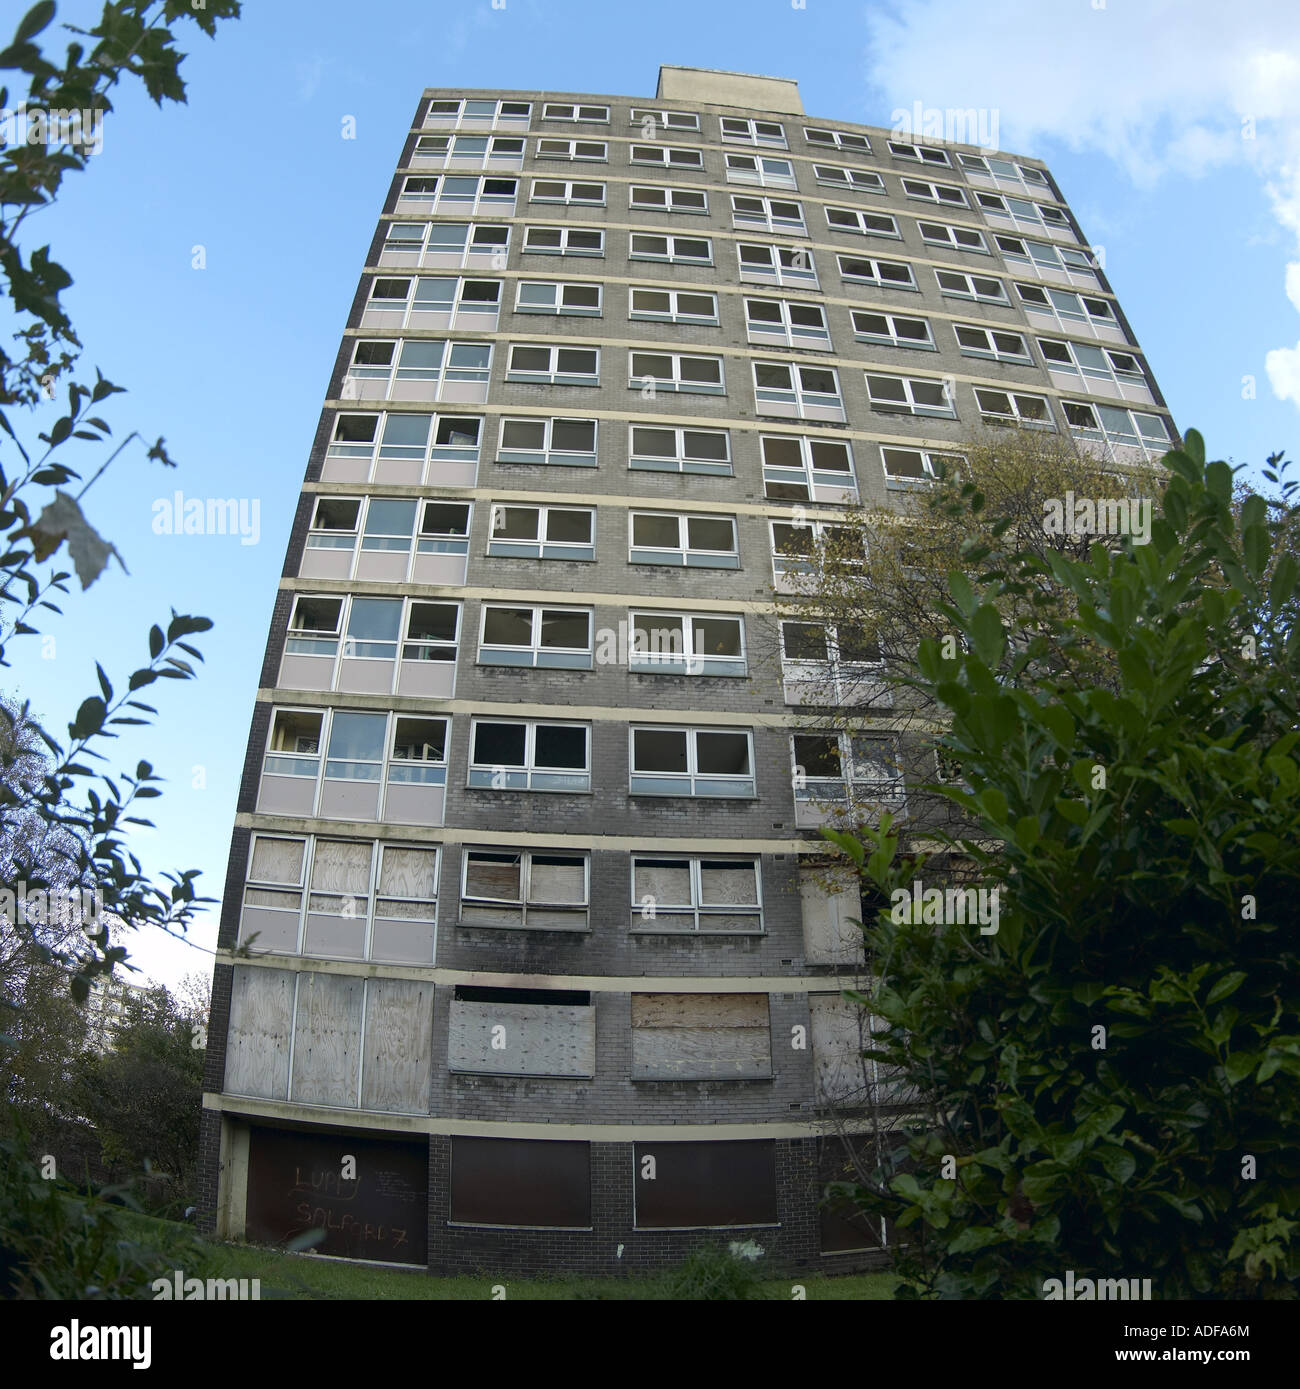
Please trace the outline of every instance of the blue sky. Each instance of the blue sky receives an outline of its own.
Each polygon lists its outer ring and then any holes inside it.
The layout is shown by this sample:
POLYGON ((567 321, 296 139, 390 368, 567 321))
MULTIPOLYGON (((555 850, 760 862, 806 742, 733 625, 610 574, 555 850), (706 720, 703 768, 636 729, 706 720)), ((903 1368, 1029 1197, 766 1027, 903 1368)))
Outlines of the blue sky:
MULTIPOLYGON (((126 559, 53 620, 54 658, 19 642, 0 688, 29 698, 54 729, 64 727, 102 662, 116 684, 146 658, 146 630, 172 607, 214 618, 201 679, 159 691, 160 725, 117 746, 122 767, 148 755, 168 785, 153 807, 159 828, 133 845, 150 868, 201 867, 208 894, 219 897, 264 642, 297 493, 347 311, 396 160, 424 86, 542 89, 653 97, 659 62, 795 77, 809 115, 889 127, 898 109, 979 107, 998 121, 998 145, 1046 160, 1090 239, 1105 248, 1107 272, 1181 428, 1200 427, 1213 453, 1256 466, 1273 449, 1295 450, 1300 379, 1300 5, 1284 0, 1229 7, 1205 0, 914 0, 902 5, 811 0, 659 0, 651 7, 584 0, 385 0, 361 8, 344 0, 248 0, 244 19, 186 40, 189 105, 156 110, 137 89, 123 89, 89 173, 71 179, 58 205, 31 221, 28 246, 48 243, 77 281, 65 298, 86 348, 83 363, 129 388, 108 413, 116 434, 163 435, 180 469, 166 473, 131 447, 86 497, 87 515, 126 559), (153 503, 180 488, 188 496, 257 499, 261 526, 256 545, 235 537, 155 535, 153 503)), ((139 935, 127 942, 146 973, 167 982, 211 966, 210 954, 139 935)), ((60 3, 58 21, 90 23, 95 4, 60 3)), ((215 945, 216 911, 190 935, 207 952, 215 945)), ((88 476, 104 455, 88 445, 80 463, 88 476)))

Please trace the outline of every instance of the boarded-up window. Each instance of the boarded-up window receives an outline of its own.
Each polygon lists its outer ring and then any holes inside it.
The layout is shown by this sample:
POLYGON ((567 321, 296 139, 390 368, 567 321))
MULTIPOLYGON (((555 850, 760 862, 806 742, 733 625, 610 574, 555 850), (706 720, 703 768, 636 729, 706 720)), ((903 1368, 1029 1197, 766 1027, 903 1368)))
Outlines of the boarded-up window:
POLYGON ((250 881, 292 885, 301 884, 305 840, 299 839, 286 839, 258 836, 255 840, 248 877, 250 881))
POLYGON ((552 1142, 536 1140, 488 1139, 459 1136, 452 1138, 450 1223, 533 1228, 591 1228, 590 1147, 584 1142, 552 1142))
POLYGON ((369 897, 371 860, 373 845, 369 842, 353 842, 318 839, 314 847, 309 910, 332 914, 365 915, 369 897))
POLYGON ((882 1248, 882 1222, 863 1215, 850 1196, 829 1193, 828 1186, 844 1182, 859 1185, 875 1168, 869 1138, 855 1137, 846 1140, 837 1136, 818 1139, 818 1156, 822 1201, 819 1207, 820 1245, 823 1255, 882 1248))
POLYGON ((322 1254, 421 1265, 427 1263, 427 1143, 374 1139, 354 1132, 338 1136, 254 1127, 250 1134, 246 1229, 249 1240, 277 1245, 313 1229, 323 1231, 323 1242, 315 1246, 322 1254), (353 1158, 354 1178, 342 1179, 345 1155, 353 1158))
POLYGON ((632 1078, 643 1080, 766 1079, 772 1075, 768 998, 766 994, 632 994, 632 1078))
POLYGON ((376 903, 376 916, 391 919, 432 920, 435 914, 435 901, 437 893, 437 851, 384 845, 382 852, 376 903))
POLYGON ((572 931, 588 929, 589 865, 587 855, 567 855, 525 851, 518 853, 467 850, 464 857, 461 925, 572 931))
POLYGON ((290 971, 261 969, 237 964, 233 972, 224 1089, 230 1094, 281 1100, 288 1098, 288 1061, 295 983, 295 977, 290 971))
POLYGON ((838 994, 822 994, 809 997, 816 1099, 823 1104, 839 1102, 865 1104, 870 1102, 875 1063, 861 1054, 869 1039, 869 1016, 859 1004, 838 994))
POLYGON ((350 976, 304 973, 299 975, 295 1018, 291 1099, 300 1103, 347 1107, 357 1106, 364 980, 350 976))
POLYGON ((634 1144, 635 1227, 639 1229, 728 1227, 779 1224, 776 1194, 775 1143, 771 1140, 732 1142, 643 1142, 634 1144))
POLYGON ((830 878, 825 867, 816 864, 807 866, 800 880, 805 958, 809 964, 858 964, 864 959, 863 936, 857 923, 862 917, 862 905, 857 879, 847 874, 830 878))
POLYGON ((590 1006, 590 994, 576 993, 459 987, 450 1009, 448 1068, 453 1072, 516 1075, 593 1077, 595 1066, 595 1009, 590 1006))
POLYGON ((761 932, 763 928, 758 859, 669 858, 637 856, 632 859, 632 930, 652 932, 761 932))

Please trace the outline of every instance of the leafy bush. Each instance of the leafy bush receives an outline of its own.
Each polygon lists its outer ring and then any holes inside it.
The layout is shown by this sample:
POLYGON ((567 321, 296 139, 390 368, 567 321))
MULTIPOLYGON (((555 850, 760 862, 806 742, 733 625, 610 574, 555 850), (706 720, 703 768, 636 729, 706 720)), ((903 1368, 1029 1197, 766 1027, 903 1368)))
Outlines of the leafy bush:
POLYGON ((720 1249, 700 1248, 691 1253, 682 1263, 664 1274, 661 1283, 661 1296, 667 1300, 690 1301, 715 1300, 765 1300, 764 1280, 757 1263, 720 1249))
POLYGON ((959 847, 979 861, 984 889, 1000 894, 996 933, 913 917, 898 891, 926 875, 924 855, 899 856, 888 818, 861 838, 826 832, 895 906, 863 925, 873 984, 862 1000, 890 1026, 868 1049, 915 1098, 914 1115, 869 1183, 852 1189, 862 1210, 895 1221, 907 1240, 895 1257, 905 1296, 1041 1298, 1048 1278, 1151 1278, 1155 1298, 1295 1297, 1300 1273, 1300 1152, 1294 1142, 1300 1122, 1300 772, 1294 482, 1273 503, 1254 496, 1233 520, 1231 469, 1206 462, 1195 431, 1173 454, 1149 545, 1093 543, 1086 559, 975 550, 966 557, 984 573, 950 577, 953 655, 932 639, 920 644, 918 686, 951 716, 946 740, 967 781, 942 792, 974 818, 976 832, 959 847), (1008 635, 997 612, 1000 597, 1053 589, 1041 621, 1008 635))
POLYGON ((169 1276, 177 1266, 189 1276, 201 1276, 209 1254, 195 1237, 187 1233, 162 1252, 135 1239, 119 1211, 98 1196, 83 1195, 61 1180, 44 1178, 37 1163, 30 1158, 21 1136, 0 1138, 0 1297, 112 1300, 152 1298, 152 1280, 169 1276))

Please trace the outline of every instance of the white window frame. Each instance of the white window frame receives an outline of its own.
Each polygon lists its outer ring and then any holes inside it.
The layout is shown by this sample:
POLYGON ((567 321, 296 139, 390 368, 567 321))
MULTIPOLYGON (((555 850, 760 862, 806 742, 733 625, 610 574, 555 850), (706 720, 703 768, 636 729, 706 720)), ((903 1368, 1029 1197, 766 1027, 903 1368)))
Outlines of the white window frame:
POLYGON ((745 283, 769 284, 794 288, 817 289, 819 282, 813 254, 805 247, 793 247, 775 243, 747 242, 737 240, 736 245, 740 282, 745 283), (745 261, 744 251, 761 251, 767 254, 767 270, 755 269, 756 260, 745 261), (805 268, 798 265, 800 260, 806 263, 805 268))
POLYGON ((325 465, 327 470, 331 459, 340 463, 363 458, 367 464, 366 482, 372 481, 381 461, 418 461, 425 471, 435 461, 477 464, 480 459, 483 437, 484 418, 480 416, 453 414, 449 410, 431 411, 371 410, 341 410, 335 416, 326 455, 325 465), (419 461, 406 451, 384 453, 384 438, 388 415, 417 413, 429 416, 428 442, 419 461), (437 442, 444 422, 452 424, 471 420, 478 426, 474 445, 437 442), (374 427, 369 441, 340 438, 343 419, 373 419, 374 427))
POLYGON ((957 186, 936 183, 924 180, 905 178, 900 181, 904 196, 912 200, 927 201, 939 206, 968 208, 969 204, 964 191, 957 186))
POLYGON ((1062 232, 1075 239, 1068 216, 1062 209, 999 193, 977 190, 975 194, 976 206, 991 223, 996 224, 1003 219, 1019 229, 1029 229, 1050 237, 1055 232, 1062 232))
POLYGON ((719 326, 718 298, 715 292, 702 288, 688 287, 673 289, 660 286, 641 286, 633 285, 628 287, 628 319, 709 326, 719 326), (647 294, 666 295, 670 306, 665 310, 655 310, 637 306, 637 296, 647 294), (709 314, 696 313, 680 308, 680 301, 684 296, 710 300, 712 308, 709 314))
POLYGON ((424 134, 417 136, 406 166, 411 169, 466 170, 522 169, 527 142, 523 134, 505 136, 480 133, 452 133, 424 134), (484 141, 483 151, 471 152, 466 147, 468 142, 484 141), (432 146, 445 140, 446 149, 438 153, 432 146), (504 148, 517 145, 518 149, 504 148))
POLYGON ((628 260, 645 260, 660 263, 675 263, 706 266, 713 266, 713 245, 711 237, 654 232, 631 232, 629 236, 628 260), (677 242, 700 242, 706 247, 706 255, 702 257, 680 253, 677 246, 677 242), (636 244, 650 239, 664 242, 666 247, 664 255, 649 251, 636 244))
POLYGON ((600 348, 595 346, 564 344, 555 345, 543 343, 513 342, 508 345, 505 381, 510 382, 554 385, 599 386, 600 348), (589 352, 595 356, 594 370, 590 372, 580 372, 561 371, 558 358, 561 353, 574 351, 589 352), (512 365, 515 352, 520 349, 546 351, 549 355, 550 366, 545 370, 518 368, 512 365))
POLYGON ((633 142, 629 146, 629 164, 704 171, 703 153, 697 149, 665 145, 633 142))
POLYGON ((584 417, 558 416, 541 417, 537 416, 507 416, 501 418, 498 436, 497 463, 506 465, 517 464, 540 466, 577 466, 596 468, 598 459, 599 425, 596 419, 584 417), (555 427, 558 423, 571 424, 579 423, 592 426, 592 446, 590 450, 555 449, 553 438, 555 427), (544 434, 543 446, 541 450, 507 448, 504 443, 507 426, 515 424, 542 425, 544 434))
POLYGON ((860 774, 865 768, 877 765, 875 761, 857 756, 854 742, 875 742, 883 745, 894 762, 898 759, 897 741, 891 737, 824 729, 809 729, 790 734, 789 746, 796 802, 830 802, 850 800, 855 797, 885 804, 902 804, 906 799, 906 780, 901 770, 886 778, 872 777, 860 774), (843 775, 839 777, 811 777, 798 775, 796 737, 814 737, 836 740, 843 775))
POLYGON ((843 392, 837 368, 798 361, 753 361, 751 365, 752 382, 755 392, 756 414, 772 414, 763 409, 764 403, 789 403, 795 406, 794 418, 817 419, 822 417, 807 415, 809 403, 820 409, 838 409, 841 420, 845 418, 843 392), (791 384, 785 387, 759 386, 757 378, 759 366, 784 368, 788 371, 791 384), (835 387, 834 392, 822 392, 805 389, 802 373, 807 370, 826 371, 833 379, 835 387), (767 397, 759 396, 760 391, 781 393, 767 397))
POLYGON ((1138 354, 1126 349, 1119 350, 1093 342, 1088 344, 1038 337, 1038 345, 1049 374, 1067 378, 1067 389, 1102 390, 1124 398, 1124 387, 1142 389, 1150 396, 1149 382, 1138 354), (1095 352, 1102 357, 1102 365, 1080 361, 1080 353, 1095 352), (1048 354, 1048 347, 1055 350, 1065 349, 1070 359, 1064 363, 1048 354), (1134 364, 1131 369, 1115 362, 1116 357, 1128 359, 1134 364))
POLYGON ((973 179, 986 178, 997 187, 1018 189, 1028 193, 1044 194, 1054 198, 1054 192, 1050 179, 1043 171, 996 157, 958 153, 958 161, 968 177, 973 179))
POLYGON ((896 158, 906 159, 916 163, 947 167, 952 167, 946 151, 903 141, 891 140, 887 142, 890 154, 896 158))
POLYGON ((701 798, 738 798, 751 799, 756 796, 756 783, 753 730, 749 728, 726 728, 632 724, 628 731, 629 795, 686 796, 701 798), (639 731, 663 733, 682 733, 685 738, 687 767, 683 773, 636 768, 636 735, 639 731), (716 734, 743 735, 747 741, 749 775, 699 772, 699 737, 716 734), (711 789, 701 789, 702 783, 711 789))
POLYGON ((701 132, 699 113, 635 107, 631 107, 629 124, 645 127, 651 119, 657 128, 667 131, 686 131, 701 132))
POLYGON ((447 270, 486 268, 505 270, 511 241, 511 226, 486 223, 415 222, 402 220, 388 222, 384 241, 380 249, 378 263, 380 267, 390 271, 447 270), (430 243, 435 231, 446 232, 458 226, 464 227, 465 237, 459 253, 439 248, 450 243, 430 243), (411 262, 396 262, 384 259, 390 254, 414 256, 411 262), (452 258, 445 264, 429 261, 429 256, 445 256, 452 258), (492 234, 492 240, 479 242, 478 238, 485 233, 492 234), (409 235, 413 231, 419 232, 418 236, 409 235))
POLYGON ((629 389, 643 390, 650 384, 655 392, 664 391, 698 394, 724 395, 726 391, 725 368, 721 355, 665 350, 630 349, 628 361, 629 389), (682 363, 688 360, 717 363, 718 379, 716 384, 684 377, 680 374, 682 363), (666 357, 671 360, 673 377, 660 377, 636 371, 636 362, 639 357, 666 357))
POLYGON ((1056 424, 1048 397, 1033 392, 1010 388, 994 388, 975 386, 974 390, 976 407, 984 421, 1049 432, 1056 432, 1056 424), (1041 406, 1046 418, 1036 418, 1031 414, 1024 413, 1024 403, 1030 401, 1041 406), (1010 412, 994 408, 992 397, 1003 396, 1011 406, 1010 412))
POLYGON ((730 856, 715 854, 691 855, 647 852, 632 855, 629 870, 631 894, 631 926, 633 931, 665 932, 660 915, 677 918, 692 916, 695 925, 683 931, 676 927, 671 928, 675 934, 710 934, 709 917, 728 916, 753 917, 753 927, 742 930, 730 926, 716 934, 728 936, 765 933, 763 905, 761 859, 745 854, 730 856), (679 903, 654 902, 655 916, 646 917, 644 902, 637 895, 637 866, 641 863, 687 863, 689 872, 691 901, 679 903), (703 888, 703 865, 711 863, 739 864, 743 862, 754 871, 756 905, 727 903, 712 905, 705 904, 703 888))
POLYGON ((824 306, 819 303, 745 295, 744 304, 748 342, 826 351, 831 351, 832 343, 824 306), (776 325, 765 319, 751 317, 752 305, 776 306, 780 320, 776 325), (815 327, 794 323, 795 309, 809 310, 820 317, 820 327, 815 327))
POLYGON ((764 196, 741 194, 732 194, 731 199, 733 228, 749 230, 762 230, 775 233, 807 235, 807 226, 802 203, 791 199, 775 199, 764 196), (786 212, 777 209, 794 208, 798 218, 786 212), (743 206, 754 203, 758 206, 743 206))
POLYGON ((935 269, 935 275, 941 296, 986 303, 995 303, 1006 307, 1010 306, 1005 285, 999 277, 958 271, 935 269), (981 282, 997 285, 998 294, 989 294, 981 288, 981 282), (960 287, 950 282, 959 280, 965 283, 960 287), (949 282, 945 284, 945 276, 949 282))
POLYGON ((448 314, 448 323, 436 325, 437 332, 492 331, 496 329, 502 302, 502 281, 493 277, 412 273, 408 275, 386 274, 372 276, 363 312, 361 332, 403 330, 411 326, 412 315, 417 313, 448 314), (376 291, 381 284, 391 284, 405 279, 409 281, 405 301, 395 298, 377 298, 376 291), (426 283, 436 286, 452 286, 452 294, 445 302, 421 299, 421 288, 426 283), (497 292, 495 300, 480 297, 466 298, 470 285, 479 287, 495 285, 497 292), (400 321, 385 321, 380 324, 365 325, 364 315, 371 312, 401 315, 400 321))
POLYGON ((728 183, 783 189, 797 189, 798 184, 792 160, 757 154, 729 152, 724 155, 725 178, 728 183))
POLYGON ((954 463, 964 466, 967 462, 965 455, 948 453, 941 450, 903 448, 886 445, 880 445, 881 466, 885 476, 887 487, 924 485, 939 476, 935 464, 937 459, 947 464, 954 463), (921 466, 921 475, 891 471, 887 455, 915 454, 921 466))
POLYGON ((405 177, 394 210, 399 213, 409 212, 411 203, 417 203, 419 213, 441 215, 460 214, 472 216, 480 213, 513 216, 519 195, 520 178, 491 174, 443 174, 414 173, 405 177), (459 187, 459 182, 474 183, 473 196, 467 196, 459 187), (411 191, 411 184, 434 184, 433 191, 411 191), (488 191, 488 184, 510 185, 499 190, 488 191), (447 185, 457 184, 454 193, 447 185))
POLYGON ((1017 273, 1029 272, 1044 278, 1059 276, 1068 284, 1080 288, 1095 291, 1100 282, 1097 272, 1087 251, 1079 247, 1041 241, 1007 232, 994 232, 994 240, 1000 255, 1008 266, 1022 267, 1017 273), (1017 243, 1019 250, 1009 248, 1008 242, 1017 243))
POLYGON ((726 143, 739 143, 763 146, 773 148, 788 149, 788 143, 783 126, 777 122, 764 121, 755 118, 721 117, 719 123, 720 140, 726 143), (744 125, 744 132, 735 128, 744 125))
POLYGON ((628 188, 628 205, 630 211, 662 213, 666 215, 708 215, 709 210, 707 189, 679 188, 665 185, 631 184, 628 188), (702 200, 702 205, 694 206, 684 203, 680 206, 676 205, 683 195, 702 200), (646 198, 647 194, 662 195, 662 203, 646 198))
POLYGON ((541 119, 596 123, 610 123, 610 107, 592 104, 547 102, 542 105, 541 119))
POLYGON ((570 794, 582 794, 591 792, 592 772, 592 727, 590 723, 564 720, 507 718, 495 715, 476 715, 471 717, 467 754, 468 762, 467 788, 482 790, 521 791, 570 794), (548 767, 537 762, 536 744, 538 731, 545 728, 583 729, 585 736, 585 768, 581 771, 548 767), (524 759, 522 765, 474 762, 477 728, 483 724, 521 726, 526 729, 524 759), (501 787, 492 785, 503 771, 506 784, 501 787), (585 785, 548 784, 565 780, 572 782, 584 781, 585 785))
POLYGON ((930 351, 938 351, 930 321, 921 315, 898 314, 882 309, 850 309, 850 318, 856 340, 880 346, 930 351), (899 321, 923 326, 926 337, 920 338, 899 333, 897 325, 899 321), (870 318, 884 319, 885 332, 862 326, 870 318))
MULTIPOLYGON (((784 575, 812 573, 812 560, 809 555, 815 554, 818 545, 824 543, 827 532, 842 531, 861 539, 861 532, 834 522, 814 519, 800 523, 780 518, 769 518, 769 543, 773 566, 774 579, 779 583, 784 575), (778 527, 809 531, 811 549, 807 552, 783 551, 778 549, 776 531, 778 527)), ((862 563, 865 563, 865 548, 862 563)), ((841 561, 846 564, 851 561, 841 561)))
POLYGON ((539 160, 552 159, 582 162, 608 162, 608 142, 545 136, 536 139, 534 150, 534 158, 539 160))
POLYGON ((1123 336, 1118 317, 1109 301, 1100 295, 1080 293, 1076 290, 1050 285, 1026 285, 1015 282, 1018 297, 1031 325, 1038 326, 1042 318, 1050 316, 1064 334, 1077 334, 1090 328, 1096 337, 1107 335, 1098 328, 1099 323, 1122 340, 1123 336), (1079 308, 1073 312, 1062 309, 1057 295, 1075 300, 1079 308), (1094 313, 1090 304, 1102 305, 1106 312, 1100 315, 1094 313), (1046 306, 1037 299, 1040 295, 1047 301, 1046 306))
POLYGON ((740 569, 738 529, 735 516, 719 513, 699 513, 633 509, 628 512, 629 564, 653 564, 674 567, 740 569), (657 520, 671 519, 677 522, 678 542, 677 546, 655 546, 636 543, 635 524, 638 517, 648 517, 657 520), (691 547, 691 521, 726 522, 731 526, 732 544, 730 550, 716 550, 691 547))
POLYGON ((559 180, 535 178, 530 181, 529 202, 534 203, 572 206, 599 207, 606 206, 607 185, 603 182, 580 180, 559 180), (574 189, 599 189, 599 198, 575 196, 574 189), (551 192, 539 194, 539 186, 554 187, 563 190, 558 194, 551 192))
POLYGON ((630 421, 628 428, 629 469, 731 476, 733 472, 729 429, 705 429, 672 425, 657 419, 649 419, 642 421, 630 421), (673 435, 675 451, 671 458, 667 455, 640 453, 635 447, 636 432, 646 430, 673 435), (686 436, 700 434, 721 438, 724 444, 726 456, 722 459, 690 457, 686 451, 686 436))
POLYGON ((952 327, 961 355, 1017 365, 1034 365, 1025 335, 1012 327, 988 324, 953 323, 952 327), (1020 345, 1019 350, 998 342, 998 338, 1014 338, 1020 345), (980 337, 982 341, 975 344, 963 340, 963 335, 980 337))
POLYGON ((902 240, 902 233, 896 218, 887 213, 835 206, 825 206, 824 211, 828 228, 832 232, 869 236, 880 236, 902 240), (832 212, 841 219, 853 218, 855 227, 849 228, 831 220, 832 212), (884 221, 890 224, 889 229, 868 223, 878 223, 884 221))
POLYGON ((571 561, 594 561, 596 550, 596 509, 590 507, 524 502, 492 502, 489 507, 488 538, 486 552, 488 556, 571 561), (551 513, 581 513, 590 517, 589 540, 585 542, 552 540, 548 535, 551 513), (499 521, 507 511, 528 511, 537 513, 536 539, 497 537, 496 532, 499 521))
MULTIPOLYGON (((581 917, 581 924, 558 927, 551 923, 537 929, 587 930, 589 925, 591 867, 589 851, 557 850, 517 850, 491 845, 464 845, 461 857, 460 887, 461 925, 471 928, 479 927, 479 922, 463 919, 465 906, 516 908, 519 912, 519 926, 503 929, 529 929, 529 911, 548 917, 560 912, 570 912, 576 921, 581 917), (584 866, 584 889, 582 903, 554 902, 543 899, 534 899, 532 893, 533 858, 555 857, 580 859, 584 866), (486 856, 492 859, 514 858, 519 860, 520 897, 511 899, 470 896, 467 891, 470 859, 474 856, 486 856)), ((491 929, 502 929, 498 923, 491 923, 491 929)))
POLYGON ((605 255, 605 230, 598 228, 563 226, 557 227, 535 224, 524 227, 523 254, 539 254, 601 258, 605 255), (575 232, 599 237, 600 243, 599 249, 571 248, 568 243, 571 236, 575 232), (560 233, 560 243, 558 247, 544 247, 528 244, 536 232, 560 233))
POLYGON ((532 103, 503 99, 498 100, 467 98, 453 99, 435 98, 427 105, 422 128, 428 130, 481 130, 502 126, 513 129, 527 129, 532 113, 532 103), (491 114, 476 112, 470 115, 468 107, 490 105, 495 108, 491 114), (457 106, 456 113, 435 112, 433 108, 439 106, 457 106), (521 108, 506 112, 506 107, 521 108))
POLYGON ((593 642, 594 610, 589 607, 573 607, 554 604, 539 604, 484 600, 481 605, 476 660, 479 665, 505 666, 520 668, 589 670, 593 668, 593 642), (584 647, 558 647, 543 645, 542 629, 546 614, 581 615, 587 619, 587 641, 584 647), (525 644, 487 642, 486 635, 489 614, 498 608, 530 613, 530 641, 525 644))
POLYGON ((885 194, 887 190, 882 176, 875 171, 858 169, 850 167, 820 164, 812 165, 815 180, 820 185, 866 193, 885 194))
MULTIPOLYGON (((494 355, 492 343, 451 339, 358 337, 352 340, 352 356, 345 371, 342 400, 379 404, 379 400, 371 396, 361 397, 356 392, 356 382, 368 380, 385 383, 383 401, 398 401, 404 399, 402 386, 407 381, 420 383, 419 403, 460 403, 454 400, 442 401, 449 382, 464 386, 467 382, 482 387, 483 394, 463 403, 472 404, 485 400, 494 355), (443 342, 444 349, 436 367, 414 366, 403 361, 407 344, 426 346, 432 342, 443 342), (390 363, 356 363, 359 348, 379 343, 394 348, 390 363), (461 357, 477 358, 485 353, 486 361, 471 366, 455 361, 459 348, 461 357)), ((421 411, 393 410, 388 413, 425 413, 421 411)), ((335 457, 349 456, 336 452, 335 457)))
POLYGON ((873 411, 892 414, 908 414, 919 417, 957 419, 955 396, 950 378, 916 377, 866 371, 864 375, 869 403, 873 411), (902 384, 904 399, 901 403, 888 396, 876 395, 873 383, 885 381, 902 384), (918 399, 918 387, 930 388, 938 386, 944 400, 943 407, 918 399))
POLYGON ((745 677, 748 673, 744 618, 740 613, 698 613, 630 608, 627 617, 627 650, 629 671, 642 674, 665 674, 710 677, 745 677), (697 632, 696 623, 723 622, 736 625, 740 651, 735 655, 711 655, 697 650, 704 632, 697 632), (677 624, 681 635, 679 649, 654 650, 655 642, 639 643, 636 636, 638 619, 647 619, 652 623, 677 624))
POLYGON ((950 250, 990 254, 983 232, 973 227, 940 223, 918 219, 917 226, 921 240, 928 245, 942 246, 950 250))
POLYGON ((1097 401, 1082 401, 1062 400, 1061 405, 1068 429, 1074 437, 1104 444, 1107 454, 1118 461, 1128 461, 1139 452, 1145 460, 1158 459, 1175 445, 1165 416, 1153 412, 1097 401), (1159 425, 1163 437, 1158 444, 1142 430, 1138 420, 1155 420, 1159 425), (1115 429, 1113 419, 1108 423, 1107 411, 1128 417, 1129 428, 1123 435, 1115 429), (1071 418, 1072 412, 1090 412, 1096 427, 1081 424, 1071 418))
POLYGON ((814 436, 764 433, 759 436, 759 450, 766 496, 770 499, 808 501, 823 505, 831 499, 818 497, 818 489, 833 489, 844 495, 838 501, 851 503, 857 501, 858 491, 856 467, 852 445, 848 439, 827 439, 814 436), (769 439, 797 445, 800 456, 799 464, 768 461, 765 445, 769 439), (848 465, 846 470, 819 467, 816 445, 827 445, 843 450, 848 465), (770 485, 803 487, 803 497, 776 497, 767 490, 770 485))
POLYGON ((566 316, 602 317, 603 312, 603 286, 596 282, 572 282, 520 279, 516 284, 515 313, 566 316), (525 288, 535 290, 546 288, 555 290, 554 301, 550 306, 537 303, 523 303, 523 292, 525 288), (595 306, 571 305, 565 302, 570 290, 595 292, 597 302, 595 306))
POLYGON ((805 141, 816 148, 832 148, 848 152, 869 154, 873 151, 869 138, 865 135, 828 128, 814 127, 803 127, 803 133, 805 141), (814 138, 814 131, 819 135, 826 135, 832 137, 829 141, 814 138), (851 143, 845 144, 845 139, 851 143))
POLYGON ((875 256, 852 253, 840 253, 836 259, 842 282, 848 285, 869 285, 876 288, 915 292, 919 289, 915 276, 915 271, 910 263, 875 256), (888 267, 889 272, 905 271, 908 277, 907 283, 881 274, 881 267, 888 267), (859 272, 846 269, 846 263, 870 267, 873 273, 871 278, 859 272))

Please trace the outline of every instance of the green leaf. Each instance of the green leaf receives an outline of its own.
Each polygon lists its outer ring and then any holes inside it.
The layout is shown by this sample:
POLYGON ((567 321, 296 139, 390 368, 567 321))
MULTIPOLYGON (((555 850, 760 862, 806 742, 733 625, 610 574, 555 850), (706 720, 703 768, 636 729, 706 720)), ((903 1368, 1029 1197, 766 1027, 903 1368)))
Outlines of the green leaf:
POLYGON ((990 667, 996 666, 1001 659, 1005 644, 1005 635, 1001 618, 996 608, 987 604, 979 607, 969 619, 969 631, 975 653, 984 664, 990 667))
POLYGON ((1247 977, 1247 973, 1240 971, 1234 971, 1220 978, 1211 989, 1206 999, 1206 1008, 1228 997, 1237 990, 1247 977))
POLYGON ((56 12, 55 0, 40 0, 27 13, 20 22, 14 36, 14 46, 27 42, 46 28, 53 19, 56 12))
POLYGON ((82 702, 76 717, 69 729, 70 737, 75 741, 81 741, 100 731, 103 726, 107 711, 104 701, 98 697, 91 697, 82 702))
POLYGON ((1275 609, 1280 609, 1290 600, 1295 591, 1300 572, 1300 567, 1292 554, 1285 551, 1278 559, 1269 587, 1269 603, 1275 609))
POLYGON ((1243 557, 1248 572, 1255 578, 1262 575, 1268 563, 1271 547, 1268 529, 1263 525, 1251 525, 1243 533, 1243 557))

